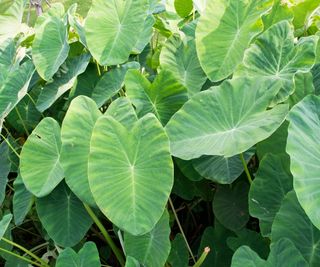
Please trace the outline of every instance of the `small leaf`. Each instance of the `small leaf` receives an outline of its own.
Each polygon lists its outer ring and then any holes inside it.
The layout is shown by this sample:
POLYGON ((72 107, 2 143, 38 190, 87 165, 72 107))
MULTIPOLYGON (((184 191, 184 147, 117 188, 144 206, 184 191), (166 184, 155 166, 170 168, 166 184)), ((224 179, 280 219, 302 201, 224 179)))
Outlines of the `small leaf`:
POLYGON ((191 0, 174 0, 174 6, 176 11, 179 16, 183 18, 188 16, 191 12, 193 9, 193 1, 191 0))
POLYGON ((22 175, 18 175, 14 182, 14 184, 13 209, 14 221, 17 226, 21 225, 25 219, 28 213, 31 209, 32 205, 34 202, 34 196, 28 191, 23 183, 21 176, 22 175))
POLYGON ((75 245, 80 242, 92 225, 92 221, 85 209, 82 203, 70 190, 64 183, 61 183, 52 193, 45 197, 36 199, 36 208, 40 221, 50 237, 59 245, 65 247, 70 247, 75 245))
POLYGON ((69 50, 68 37, 68 31, 66 23, 60 17, 45 15, 42 16, 38 22, 35 28, 35 36, 32 47, 32 53, 33 61, 40 76, 45 80, 50 80, 57 71, 66 59, 68 55, 69 50))
POLYGON ((169 215, 166 210, 160 219, 151 231, 143 235, 139 236, 134 236, 128 233, 125 233, 124 238, 124 243, 126 254, 136 258, 141 264, 147 266, 164 266, 165 263, 169 255, 171 247, 169 237, 171 230, 169 224, 169 215))
POLYGON ((173 75, 173 74, 167 71, 161 71, 152 84, 137 70, 129 70, 125 78, 126 91, 129 98, 135 107, 139 118, 149 113, 154 113, 164 126, 174 113, 180 109, 180 107, 188 100, 187 92, 184 86, 179 83, 173 75))
POLYGON ((86 242, 79 252, 78 251, 78 255, 72 248, 67 248, 60 253, 56 263, 56 267, 83 267, 87 266, 94 267, 100 267, 101 265, 99 258, 99 253, 96 246, 93 242, 86 242))
POLYGON ((249 219, 248 204, 248 192, 249 188, 247 183, 243 182, 239 182, 231 188, 228 186, 219 186, 215 194, 213 204, 213 211, 215 215, 221 224, 227 228, 234 231, 239 230, 245 226, 249 219))

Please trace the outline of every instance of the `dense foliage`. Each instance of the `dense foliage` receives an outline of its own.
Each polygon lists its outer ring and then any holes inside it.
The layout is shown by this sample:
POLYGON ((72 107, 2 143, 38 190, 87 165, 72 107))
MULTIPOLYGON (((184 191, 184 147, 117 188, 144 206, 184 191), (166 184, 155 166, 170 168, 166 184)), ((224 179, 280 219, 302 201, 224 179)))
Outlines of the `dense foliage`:
POLYGON ((41 266, 72 267, 88 266, 207 267, 320 266, 320 51, 317 43, 320 30, 320 0, 110 0, 74 1, 0 0, 0 266, 13 267, 41 266))

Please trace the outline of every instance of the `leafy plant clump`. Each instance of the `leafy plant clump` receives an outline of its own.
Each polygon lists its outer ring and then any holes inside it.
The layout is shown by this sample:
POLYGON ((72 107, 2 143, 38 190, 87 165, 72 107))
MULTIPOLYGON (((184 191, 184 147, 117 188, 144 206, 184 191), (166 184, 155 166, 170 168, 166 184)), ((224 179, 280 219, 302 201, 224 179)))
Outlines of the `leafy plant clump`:
POLYGON ((0 265, 7 267, 43 267, 118 266, 175 267, 320 266, 320 51, 318 43, 320 28, 320 0, 126 0, 50 1, 0 0, 0 265))

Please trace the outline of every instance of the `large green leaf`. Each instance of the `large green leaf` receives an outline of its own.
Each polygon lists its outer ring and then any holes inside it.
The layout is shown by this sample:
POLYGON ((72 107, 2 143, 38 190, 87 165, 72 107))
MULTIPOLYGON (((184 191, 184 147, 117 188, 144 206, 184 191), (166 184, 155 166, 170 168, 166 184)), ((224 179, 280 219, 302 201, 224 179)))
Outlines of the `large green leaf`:
POLYGON ((8 38, 12 38, 14 37, 20 32, 22 24, 21 23, 26 0, 14 0, 16 1, 8 0, 1 0, 0 3, 0 44, 8 38))
POLYGON ((59 245, 65 247, 70 247, 76 245, 85 235, 91 226, 92 225, 92 221, 82 203, 70 190, 63 181, 52 193, 45 197, 36 199, 36 208, 40 221, 50 237, 59 245))
POLYGON ((95 203, 90 190, 88 179, 88 159, 90 151, 90 142, 93 128, 97 120, 101 115, 95 102, 91 99, 85 96, 77 96, 71 103, 62 125, 61 134, 62 145, 61 150, 61 163, 65 173, 66 178, 66 182, 73 192, 83 201, 94 207, 95 203))
POLYGON ((161 51, 160 58, 160 64, 163 69, 171 71, 174 75, 188 90, 190 96, 200 91, 207 78, 202 69, 199 62, 196 51, 195 45, 195 41, 191 40, 184 44, 182 40, 176 36, 172 36, 165 44, 161 51))
POLYGON ((95 59, 102 65, 117 65, 125 62, 128 58, 139 37, 139 32, 142 31, 147 14, 148 7, 149 5, 147 0, 129 0, 125 1, 119 0, 112 0, 108 1, 100 0, 93 0, 92 6, 88 13, 85 24, 85 32, 89 49, 95 59))
POLYGON ((152 229, 161 216, 163 212, 173 184, 173 166, 169 151, 169 141, 159 121, 151 113, 133 124, 129 129, 125 126, 110 116, 104 116, 98 119, 93 131, 91 142, 89 161, 89 184, 95 200, 100 209, 114 224, 128 232, 136 235, 148 232, 152 229))
POLYGON ((45 80, 50 80, 53 76, 58 70, 68 56, 69 49, 68 38, 68 30, 66 20, 57 16, 53 16, 45 15, 39 18, 37 24, 35 28, 35 36, 32 47, 32 53, 33 61, 40 76, 45 80))
POLYGON ((17 45, 14 39, 6 39, 4 42, 0 43, 0 88, 6 79, 9 73, 13 71, 15 71, 15 69, 19 67, 19 60, 17 60, 17 45))
POLYGON ((290 240, 286 238, 282 238, 278 242, 271 244, 271 251, 267 260, 265 261, 259 257, 256 253, 247 246, 243 246, 238 249, 235 253, 232 259, 232 263, 231 267, 281 267, 285 266, 296 267, 305 267, 309 266, 298 250, 295 246, 290 240))
POLYGON ((236 79, 238 80, 227 81, 218 87, 214 87, 210 90, 198 93, 189 100, 172 118, 166 126, 166 130, 170 140, 171 148, 171 153, 175 156, 186 160, 199 157, 203 155, 217 155, 230 157, 243 152, 247 150, 258 142, 263 140, 271 135, 281 124, 284 120, 288 109, 288 105, 280 105, 270 110, 266 110, 279 87, 271 85, 262 81, 256 81, 245 79, 236 79))
POLYGON ((15 180, 13 185, 14 185, 13 207, 13 213, 15 225, 21 225, 26 217, 32 206, 34 202, 34 197, 26 188, 23 182, 20 173, 15 180))
POLYGON ((169 236, 171 231, 169 224, 169 215, 166 210, 160 219, 151 231, 143 235, 139 236, 135 236, 125 232, 124 239, 124 243, 126 254, 130 256, 134 257, 142 264, 146 266, 164 266, 169 255, 171 247, 169 236))
POLYGON ((269 236, 271 232, 271 228, 275 215, 279 210, 283 199, 288 192, 292 190, 292 177, 289 167, 290 162, 289 157, 285 154, 273 155, 275 154, 269 154, 265 155, 260 163, 258 171, 250 188, 249 199, 249 207, 250 215, 259 219, 259 224, 261 232, 264 236, 269 236))
POLYGON ((236 67, 242 60, 245 51, 253 38, 263 29, 261 17, 269 8, 272 4, 272 0, 219 0, 215 1, 208 1, 205 9, 199 20, 196 31, 196 38, 197 50, 201 65, 208 76, 213 81, 217 81, 222 80, 232 74, 236 67))
POLYGON ((41 121, 28 138, 22 149, 21 155, 20 170, 23 181, 29 191, 38 197, 42 197, 48 195, 60 182, 64 177, 64 173, 60 163, 60 150, 61 146, 60 129, 58 122, 51 118, 47 117, 41 121))
POLYGON ((298 72, 309 72, 315 61, 316 38, 313 36, 301 38, 295 46, 293 30, 288 21, 281 21, 271 27, 256 39, 255 43, 251 45, 249 49, 246 50, 243 62, 238 68, 234 76, 242 76, 251 77, 254 79, 266 79, 272 82, 281 82, 281 89, 275 98, 273 103, 278 103, 287 99, 295 90, 294 75, 298 72))
POLYGON ((62 65, 61 69, 54 77, 52 82, 46 84, 43 88, 38 98, 36 105, 37 109, 42 112, 49 108, 56 100, 73 86, 76 80, 77 76, 85 71, 89 63, 91 56, 90 54, 84 54, 77 57, 69 59, 62 65))
POLYGON ((239 230, 245 226, 249 219, 248 204, 248 192, 249 188, 246 182, 239 182, 231 188, 229 185, 224 185, 219 186, 215 194, 213 204, 213 211, 216 217, 222 225, 229 229, 234 231, 239 230))
MULTIPOLYGON (((230 184, 239 177, 244 170, 243 164, 241 160, 240 155, 236 155, 231 157, 215 156, 203 156, 199 158, 192 160, 192 163, 196 171, 202 176, 215 182, 222 184, 230 184)), ((249 150, 244 153, 244 157, 247 163, 254 154, 254 150, 249 150)))
POLYGON ((6 189, 8 178, 9 173, 11 168, 11 164, 9 156, 9 147, 5 141, 3 141, 0 145, 0 156, 1 154, 0 161, 0 206, 1 206, 5 198, 6 189))
POLYGON ((319 208, 320 202, 320 148, 320 96, 307 96, 307 97, 291 109, 288 118, 290 122, 288 131, 287 152, 290 155, 291 163, 290 169, 293 176, 294 188, 300 203, 314 225, 320 229, 320 212, 319 208))
POLYGON ((271 238, 272 242, 276 242, 283 238, 289 238, 299 250, 309 264, 310 267, 315 267, 319 265, 320 259, 320 231, 314 226, 305 213, 299 204, 295 193, 296 192, 292 191, 287 194, 282 203, 281 207, 279 211, 276 215, 272 227, 271 238))
POLYGON ((73 249, 69 248, 67 248, 60 253, 58 259, 57 257, 56 267, 101 267, 101 264, 99 258, 99 253, 96 246, 93 242, 88 242, 84 244, 84 245, 78 253, 76 253, 73 249))
POLYGON ((17 69, 9 74, 8 76, 0 88, 0 120, 6 117, 9 113, 19 102, 22 98, 26 95, 30 81, 35 70, 32 61, 29 60, 24 63, 17 69))
POLYGON ((164 126, 171 117, 188 99, 187 91, 183 85, 178 82, 172 73, 164 70, 159 73, 152 84, 137 70, 129 70, 125 78, 126 91, 128 96, 136 108, 136 111, 139 117, 141 117, 149 113, 154 113, 164 126))

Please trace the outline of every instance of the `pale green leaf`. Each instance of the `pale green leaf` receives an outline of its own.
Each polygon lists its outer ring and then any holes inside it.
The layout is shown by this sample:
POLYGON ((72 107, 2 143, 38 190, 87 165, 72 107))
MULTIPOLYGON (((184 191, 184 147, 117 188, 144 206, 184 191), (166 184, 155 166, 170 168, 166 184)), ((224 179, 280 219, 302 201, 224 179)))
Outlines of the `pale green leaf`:
POLYGON ((64 173, 60 163, 60 150, 61 146, 60 129, 58 122, 51 118, 47 117, 41 121, 28 138, 22 149, 21 155, 20 170, 23 181, 28 190, 36 196, 41 197, 48 195, 61 181, 64 177, 64 173))
POLYGON ((201 65, 205 72, 212 81, 219 81, 224 79, 231 75, 237 66, 242 60, 245 51, 254 37, 262 31, 263 27, 261 17, 270 7, 273 2, 270 0, 219 0, 215 1, 207 1, 204 11, 199 20, 196 31, 196 46, 201 65))
POLYGON ((173 184, 173 166, 169 151, 169 142, 165 133, 159 121, 151 114, 149 114, 133 124, 132 128, 128 129, 127 127, 109 116, 104 116, 98 119, 93 131, 91 142, 89 161, 89 184, 95 200, 98 206, 107 217, 115 224, 122 229, 128 232, 136 235, 148 232, 152 229, 161 216, 163 212, 173 184))
POLYGON ((238 80, 226 81, 221 85, 195 95, 175 114, 166 126, 166 130, 170 140, 171 152, 174 156, 187 160, 199 157, 203 155, 217 155, 229 157, 239 154, 249 149, 258 142, 263 140, 270 136, 281 124, 284 120, 288 109, 288 105, 279 105, 272 109, 267 109, 275 93, 279 90, 279 86, 274 86, 267 82, 244 79, 236 79, 238 80))

